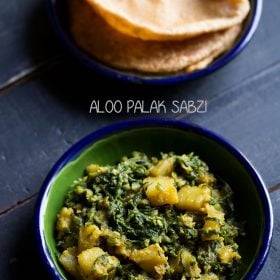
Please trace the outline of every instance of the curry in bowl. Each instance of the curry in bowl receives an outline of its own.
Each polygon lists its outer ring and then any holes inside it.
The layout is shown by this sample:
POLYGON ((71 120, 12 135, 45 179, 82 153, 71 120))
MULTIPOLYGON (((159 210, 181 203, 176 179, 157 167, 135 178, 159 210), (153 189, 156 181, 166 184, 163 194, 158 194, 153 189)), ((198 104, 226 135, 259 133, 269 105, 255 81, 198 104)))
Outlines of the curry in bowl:
POLYGON ((160 158, 150 157, 143 153, 135 152, 130 156, 122 158, 117 164, 103 166, 96 164, 91 164, 86 167, 84 176, 75 180, 66 197, 63 206, 57 216, 55 235, 59 254, 58 259, 65 271, 75 279, 89 280, 100 279, 183 279, 199 279, 208 280, 229 279, 239 267, 242 261, 242 257, 238 249, 238 238, 242 238, 244 233, 233 203, 233 193, 231 187, 220 178, 216 177, 209 169, 206 163, 193 153, 180 155, 174 153, 162 154, 160 158))
POLYGON ((153 120, 149 119, 117 123, 94 132, 83 138, 67 151, 54 165, 43 184, 36 208, 36 235, 42 260, 53 279, 62 280, 83 277, 99 277, 100 271, 92 271, 92 264, 101 262, 102 279, 111 278, 116 279, 155 279, 159 278, 168 279, 198 279, 207 277, 236 280, 245 279, 255 280, 266 259, 271 243, 273 223, 273 215, 268 193, 261 178, 250 163, 241 153, 219 136, 210 131, 192 124, 170 120, 153 120), (155 252, 159 252, 159 258, 152 258, 153 262, 151 266, 146 265, 145 259, 155 252), (85 265, 85 253, 89 254, 89 271, 85 265), (102 265, 103 255, 111 268, 102 265), (194 278, 186 275, 200 275, 194 278), (191 200, 182 200, 187 196, 191 200), (167 190, 171 195, 166 196, 167 190), (139 151, 146 154, 132 152, 139 151))

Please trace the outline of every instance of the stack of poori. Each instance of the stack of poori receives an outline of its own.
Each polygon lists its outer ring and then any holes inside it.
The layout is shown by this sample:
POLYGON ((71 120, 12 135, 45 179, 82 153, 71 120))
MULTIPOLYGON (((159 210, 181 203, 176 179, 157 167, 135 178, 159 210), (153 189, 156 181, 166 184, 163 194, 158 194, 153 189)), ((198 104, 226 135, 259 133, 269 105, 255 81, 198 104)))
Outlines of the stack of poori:
POLYGON ((250 10, 249 0, 70 0, 70 13, 71 33, 78 46, 91 55, 106 64, 122 70, 138 72, 149 74, 164 74, 178 72, 190 72, 202 69, 208 65, 216 58, 231 48, 236 41, 242 29, 242 25, 250 10))

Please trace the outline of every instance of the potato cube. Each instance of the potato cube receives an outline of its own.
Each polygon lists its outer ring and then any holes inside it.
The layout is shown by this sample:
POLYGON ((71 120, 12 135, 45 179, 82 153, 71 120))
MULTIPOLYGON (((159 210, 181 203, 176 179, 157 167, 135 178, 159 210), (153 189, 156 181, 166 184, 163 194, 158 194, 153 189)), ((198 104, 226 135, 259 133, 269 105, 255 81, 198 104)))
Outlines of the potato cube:
POLYGON ((205 210, 207 214, 207 217, 212 218, 218 219, 220 222, 224 222, 224 217, 225 213, 222 212, 222 209, 217 210, 213 205, 206 204, 205 206, 205 210))
POLYGON ((149 177, 145 179, 144 180, 144 187, 146 190, 146 194, 148 198, 148 199, 153 206, 160 206, 168 204, 176 204, 178 201, 178 197, 177 190, 175 186, 175 182, 173 178, 165 176, 160 176, 156 177, 149 177))
POLYGON ((89 226, 82 227, 80 228, 79 235, 78 246, 79 252, 81 252, 87 249, 89 249, 97 246, 98 244, 99 246, 99 238, 102 232, 101 231, 96 225, 87 225, 89 226))
POLYGON ((206 174, 200 176, 198 180, 200 184, 206 183, 204 184, 210 185, 216 182, 216 181, 215 177, 211 174, 207 173, 209 174, 206 173, 206 174))
POLYGON ((76 247, 71 247, 64 251, 63 252, 60 256, 59 259, 60 262, 63 266, 66 271, 70 274, 77 279, 79 279, 81 278, 80 274, 78 270, 78 266, 77 257, 76 258, 77 251, 76 247))
POLYGON ((136 276, 136 280, 151 280, 151 278, 147 276, 139 274, 139 275, 136 276))
POLYGON ((205 231, 206 235, 201 238, 205 241, 208 240, 217 240, 219 238, 219 234, 218 233, 214 233, 210 235, 207 234, 208 233, 213 231, 217 231, 216 232, 220 230, 220 225, 217 221, 211 220, 206 220, 204 224, 203 229, 205 231))
POLYGON ((163 249, 158 245, 160 244, 154 244, 140 250, 134 250, 129 258, 136 263, 144 270, 149 273, 155 273, 159 275, 164 275, 166 270, 167 260, 168 260, 164 253, 163 249))
POLYGON ((84 251, 78 255, 78 261, 79 269, 83 279, 88 280, 109 279, 113 279, 116 269, 119 264, 119 260, 115 257, 110 255, 102 250, 102 249, 98 247, 93 247, 95 248, 88 249, 84 251))
POLYGON ((88 279, 93 279, 93 265, 97 258, 101 256, 106 253, 99 247, 95 247, 90 249, 85 250, 80 254, 78 256, 78 262, 80 271, 83 278, 88 279))
POLYGON ((219 280, 219 278, 216 274, 212 273, 208 274, 201 275, 201 276, 200 280, 219 280))
POLYGON ((202 209, 205 204, 205 203, 209 201, 211 197, 210 194, 210 190, 207 186, 203 185, 199 185, 201 186, 190 187, 192 186, 186 186, 180 189, 178 193, 178 198, 179 200, 176 206, 179 210, 200 211, 204 210, 202 209))
POLYGON ((97 164, 92 164, 88 165, 86 169, 87 173, 90 177, 95 177, 105 173, 109 170, 107 169, 109 168, 100 166, 97 164))
POLYGON ((69 208, 63 207, 57 217, 57 219, 56 228, 60 236, 64 234, 65 231, 70 231, 71 224, 72 222, 72 218, 74 213, 72 208, 69 208))
POLYGON ((186 227, 190 228, 194 228, 195 224, 194 220, 193 222, 193 217, 192 217, 187 214, 185 214, 179 217, 179 221, 183 223, 186 227))
POLYGON ((232 262, 233 260, 234 259, 239 260, 241 259, 240 255, 229 246, 224 246, 216 250, 218 254, 220 261, 224 264, 228 264, 232 262))
POLYGON ((195 257, 187 250, 186 249, 182 249, 179 254, 177 262, 178 264, 177 269, 180 267, 179 271, 185 271, 187 277, 196 278, 200 276, 201 272, 201 270, 199 267, 195 257))
POLYGON ((103 235, 106 239, 107 243, 107 246, 115 248, 114 249, 114 253, 117 255, 127 258, 130 256, 131 252, 132 251, 128 248, 127 247, 126 237, 120 234, 119 232, 115 231, 107 230, 103 231, 103 235))
POLYGON ((174 168, 174 159, 172 158, 166 158, 161 160, 160 160, 155 166, 150 169, 150 175, 154 177, 161 176, 170 176, 174 168))

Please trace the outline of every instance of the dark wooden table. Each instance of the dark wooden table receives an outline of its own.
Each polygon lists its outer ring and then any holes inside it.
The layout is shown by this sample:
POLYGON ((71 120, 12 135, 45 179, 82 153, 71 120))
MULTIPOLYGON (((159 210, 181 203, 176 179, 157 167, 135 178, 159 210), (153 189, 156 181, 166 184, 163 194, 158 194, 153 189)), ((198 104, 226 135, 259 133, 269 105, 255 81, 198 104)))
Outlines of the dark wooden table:
POLYGON ((280 280, 280 275, 280 132, 280 15, 280 1, 265 0, 263 17, 256 35, 244 52, 224 68, 205 78, 177 86, 156 88, 121 84, 108 80, 85 69, 68 57, 60 46, 49 27, 44 1, 28 0, 24 1, 14 0, 0 0, 0 170, 1 185, 0 204, 0 279, 27 279, 32 276, 41 279, 49 279, 39 260, 33 235, 34 207, 39 189, 45 176, 54 163, 72 144, 85 135, 99 128, 115 121, 145 117, 152 115, 130 114, 88 114, 91 99, 103 101, 110 100, 145 99, 147 103, 154 99, 163 100, 168 104, 174 100, 208 100, 208 114, 159 114, 154 117, 167 117, 187 120, 204 126, 224 136, 236 146, 251 160, 262 176, 270 192, 275 214, 275 227, 272 247, 266 264, 258 279, 280 280), (101 86, 102 90, 96 90, 101 86))

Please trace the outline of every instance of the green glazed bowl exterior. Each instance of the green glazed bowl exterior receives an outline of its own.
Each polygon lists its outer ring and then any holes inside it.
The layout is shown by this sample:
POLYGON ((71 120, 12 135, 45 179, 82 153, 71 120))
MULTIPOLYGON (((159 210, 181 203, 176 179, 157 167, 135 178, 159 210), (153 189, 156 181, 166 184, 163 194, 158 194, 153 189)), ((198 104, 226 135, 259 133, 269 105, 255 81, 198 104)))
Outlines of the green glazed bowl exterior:
POLYGON ((225 140, 213 133, 197 126, 183 122, 167 120, 140 120, 115 124, 93 133, 83 139, 66 152, 53 168, 44 182, 38 202, 36 216, 36 233, 41 254, 45 263, 54 279, 68 279, 57 261, 58 252, 56 248, 55 237, 55 221, 69 188, 75 179, 81 177, 86 166, 91 163, 96 163, 104 165, 116 163, 123 156, 127 155, 136 150, 152 155, 157 155, 161 152, 174 152, 179 154, 193 152, 197 153, 210 167, 213 173, 229 183, 235 192, 236 204, 238 210, 247 222, 246 228, 247 236, 240 241, 240 252, 242 256, 242 265, 232 280, 255 279, 262 267, 267 256, 271 242, 273 222, 273 215, 270 201, 264 184, 255 170, 245 157, 225 140))

